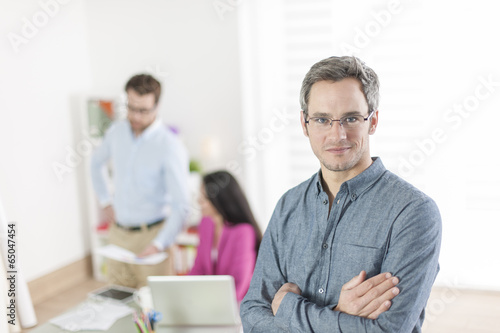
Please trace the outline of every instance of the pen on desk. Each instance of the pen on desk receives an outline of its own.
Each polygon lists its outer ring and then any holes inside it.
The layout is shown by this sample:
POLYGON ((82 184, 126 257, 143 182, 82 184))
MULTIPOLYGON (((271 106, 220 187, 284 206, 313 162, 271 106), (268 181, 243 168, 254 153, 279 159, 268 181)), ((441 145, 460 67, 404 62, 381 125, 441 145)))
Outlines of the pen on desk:
POLYGON ((143 333, 138 322, 137 312, 136 314, 135 311, 133 315, 133 320, 136 328, 137 328, 138 333, 143 333))
POLYGON ((143 320, 147 328, 151 333, 153 330, 149 316, 149 315, 147 312, 146 314, 142 313, 143 320))
POLYGON ((162 319, 162 315, 161 313, 154 310, 151 310, 151 312, 149 312, 149 316, 152 328, 154 331, 154 325, 162 319))
POLYGON ((135 327, 137 328, 137 332, 139 333, 143 333, 140 328, 139 324, 138 323, 134 321, 135 327))
POLYGON ((138 329, 139 333, 150 333, 146 327, 143 321, 136 315, 138 314, 134 312, 134 321, 138 329))
POLYGON ((135 325, 135 326, 137 329, 138 333, 142 333, 139 325, 137 319, 137 315, 134 311, 133 317, 133 321, 135 325))

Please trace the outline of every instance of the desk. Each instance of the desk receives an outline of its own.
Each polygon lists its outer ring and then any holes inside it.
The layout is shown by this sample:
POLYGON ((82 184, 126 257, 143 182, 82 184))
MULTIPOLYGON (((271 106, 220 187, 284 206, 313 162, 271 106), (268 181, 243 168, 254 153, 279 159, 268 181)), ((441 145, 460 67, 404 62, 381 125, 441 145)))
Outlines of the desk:
MULTIPOLYGON (((111 329, 107 331, 77 331, 83 333, 96 333, 100 332, 117 333, 138 333, 137 329, 136 329, 134 324, 132 314, 122 318, 115 322, 111 329)), ((46 323, 30 331, 30 333, 68 333, 69 331, 63 329, 58 326, 54 325, 50 323, 46 323)))
MULTIPOLYGON (((156 327, 155 333, 242 333, 243 331, 241 324, 237 326, 228 326, 206 327, 156 327)), ((77 331, 80 333, 105 333, 103 332, 112 333, 138 333, 134 323, 133 322, 133 315, 128 315, 115 322, 113 326, 107 331, 77 331)), ((68 333, 68 331, 50 323, 46 323, 30 331, 30 333, 68 333)))
MULTIPOLYGON (((158 327, 155 331, 155 333, 242 333, 243 331, 241 326, 225 326, 223 327, 158 327)), ((132 321, 132 316, 129 316, 122 318, 115 323, 109 331, 77 331, 80 333, 101 333, 105 332, 110 333, 136 333, 138 332, 132 321)), ((30 333, 67 333, 69 332, 61 328, 50 323, 46 323, 30 331, 30 333)))
POLYGON ((242 327, 238 326, 239 327, 227 326, 218 327, 161 327, 156 330, 155 329, 155 333, 243 333, 242 327))

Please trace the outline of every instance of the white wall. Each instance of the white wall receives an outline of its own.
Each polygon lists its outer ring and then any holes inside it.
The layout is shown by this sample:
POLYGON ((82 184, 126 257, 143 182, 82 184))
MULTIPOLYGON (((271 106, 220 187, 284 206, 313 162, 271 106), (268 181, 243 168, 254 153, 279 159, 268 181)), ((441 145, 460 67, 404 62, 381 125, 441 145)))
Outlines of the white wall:
POLYGON ((241 106, 239 73, 237 16, 227 14, 221 19, 214 8, 212 2, 203 0, 187 1, 177 0, 161 1, 157 0, 135 1, 110 0, 106 1, 91 0, 86 2, 92 79, 92 92, 96 94, 115 95, 123 93, 124 84, 132 75, 143 72, 149 72, 162 80, 164 91, 160 104, 160 110, 163 120, 178 127, 192 157, 201 159, 206 169, 223 168, 232 159, 241 136, 241 106), (210 142, 215 142, 214 155, 206 156, 202 147, 210 142))
POLYGON ((127 79, 134 74, 147 71, 158 77, 164 83, 164 94, 161 104, 161 114, 167 123, 177 126, 192 157, 200 159, 206 170, 225 167, 233 157, 241 135, 240 95, 236 15, 224 15, 222 20, 209 1, 127 1, 33 0, 20 3, 4 1, 0 3, 1 40, 0 87, 1 114, 0 129, 0 151, 3 157, 0 166, 0 191, 8 219, 19 224, 19 251, 27 280, 32 280, 84 257, 90 251, 87 203, 89 197, 85 163, 67 152, 77 151, 85 141, 82 126, 81 101, 86 96, 119 96, 127 79), (41 28, 26 43, 18 45, 18 53, 6 37, 12 32, 22 36, 25 17, 32 21, 34 16, 41 28), (61 181, 53 170, 53 163, 68 165, 68 161, 74 166, 60 175, 61 181), (207 156, 201 147, 207 141, 215 142, 213 153, 207 156))
MULTIPOLYGON (((495 40, 500 26, 492 2, 481 0, 472 2, 463 0, 452 3, 454 15, 448 15, 451 6, 443 3, 432 3, 434 10, 428 14, 428 34, 434 33, 428 44, 429 53, 424 60, 429 66, 428 84, 426 88, 425 105, 429 117, 428 125, 419 140, 428 140, 435 129, 441 129, 445 136, 444 142, 437 143, 433 151, 425 154, 425 160, 418 168, 424 170, 427 185, 424 190, 434 198, 439 206, 443 221, 443 239, 441 255, 441 271, 435 283, 477 289, 500 290, 500 267, 499 263, 500 244, 497 239, 500 232, 500 176, 498 172, 500 165, 498 126, 497 120, 500 103, 500 46, 495 40), (447 18, 443 26, 443 17, 447 18), (483 84, 490 80, 492 84, 483 84)), ((413 145, 413 150, 422 149, 413 145)))
POLYGON ((279 197, 288 189, 311 176, 320 167, 300 129, 298 96, 301 82, 307 71, 315 62, 328 56, 349 54, 341 47, 344 43, 360 49, 354 52, 378 73, 381 83, 381 101, 377 132, 370 139, 371 156, 380 156, 387 168, 405 178, 431 196, 440 208, 443 224, 443 239, 440 259, 441 269, 435 284, 455 287, 500 290, 498 257, 500 244, 496 239, 500 231, 500 196, 498 190, 500 183, 500 161, 497 117, 500 103, 500 47, 496 41, 500 25, 490 1, 403 1, 371 0, 341 3, 331 0, 308 2, 303 1, 273 2, 256 0, 242 4, 246 51, 244 61, 244 106, 252 105, 244 116, 254 120, 246 128, 249 137, 272 129, 269 122, 276 108, 286 110, 293 115, 288 126, 272 131, 261 139, 261 144, 254 155, 248 155, 247 174, 251 184, 250 193, 265 227, 279 197), (388 9, 395 4, 398 9, 390 15, 388 9), (402 160, 411 165, 404 168, 402 160))
POLYGON ((0 13, 1 31, 0 47, 2 56, 0 64, 0 99, 1 103, 0 140, 1 163, 0 168, 0 190, 7 218, 18 223, 17 242, 20 264, 28 281, 83 257, 88 251, 88 229, 85 224, 86 213, 81 204, 80 179, 77 172, 69 172, 61 183, 51 168, 54 162, 65 162, 68 147, 74 147, 77 132, 75 122, 78 117, 75 96, 90 87, 90 74, 87 50, 85 17, 81 1, 73 1, 67 4, 57 4, 48 9, 52 16, 45 14, 39 2, 34 0, 19 2, 2 1, 0 13), (14 48, 7 37, 12 33, 23 38, 23 32, 28 38, 14 48), (39 26, 38 31, 27 28, 26 20, 39 26))

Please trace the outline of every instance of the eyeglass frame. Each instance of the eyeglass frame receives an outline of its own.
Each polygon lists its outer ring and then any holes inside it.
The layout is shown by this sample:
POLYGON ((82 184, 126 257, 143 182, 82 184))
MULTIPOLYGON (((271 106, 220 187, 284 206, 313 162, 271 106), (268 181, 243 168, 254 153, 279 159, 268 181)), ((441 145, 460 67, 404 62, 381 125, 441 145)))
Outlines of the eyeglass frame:
POLYGON ((152 108, 148 109, 142 108, 136 108, 129 105, 127 101, 126 105, 127 111, 130 112, 138 114, 142 116, 150 114, 155 111, 156 107, 157 109, 157 104, 155 104, 152 108))
MULTIPOLYGON (((309 120, 307 120, 305 119, 308 114, 304 111, 302 109, 303 114, 304 114, 304 120, 305 124, 309 125, 310 121, 310 119, 318 118, 322 118, 327 119, 330 121, 330 130, 333 126, 333 122, 336 121, 338 121, 342 129, 343 128, 345 131, 346 129, 343 125, 342 118, 348 118, 353 116, 346 116, 342 117, 339 119, 335 119, 328 117, 323 117, 325 116, 319 117, 310 117, 309 120)), ((367 117, 364 117, 362 118, 365 122, 371 118, 375 112, 373 109, 372 111, 370 111, 367 117)), ((359 115, 359 116, 363 117, 360 115, 359 115)))

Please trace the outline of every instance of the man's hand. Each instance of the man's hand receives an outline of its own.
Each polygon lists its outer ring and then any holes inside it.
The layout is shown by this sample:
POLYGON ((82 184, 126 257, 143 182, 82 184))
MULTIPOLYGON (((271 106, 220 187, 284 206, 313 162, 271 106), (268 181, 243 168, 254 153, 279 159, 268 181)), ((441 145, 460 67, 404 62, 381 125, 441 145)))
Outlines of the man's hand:
POLYGON ((115 222, 115 213, 112 205, 108 205, 102 209, 102 214, 106 222, 113 223, 115 222))
POLYGON ((273 299, 272 304, 272 309, 273 315, 277 315, 276 314, 281 303, 284 297, 288 292, 292 292, 296 294, 301 295, 301 291, 299 287, 296 284, 292 283, 285 283, 276 293, 273 299))
POLYGON ((160 252, 158 248, 155 245, 151 244, 150 244, 139 254, 136 256, 140 258, 143 257, 157 253, 159 253, 160 252))
POLYGON ((337 306, 332 310, 338 311, 357 316, 376 320, 378 316, 389 309, 391 305, 391 301, 399 292, 399 288, 393 287, 399 283, 399 278, 393 276, 389 273, 383 273, 373 277, 365 281, 366 277, 366 272, 362 271, 359 275, 343 285, 337 306))

